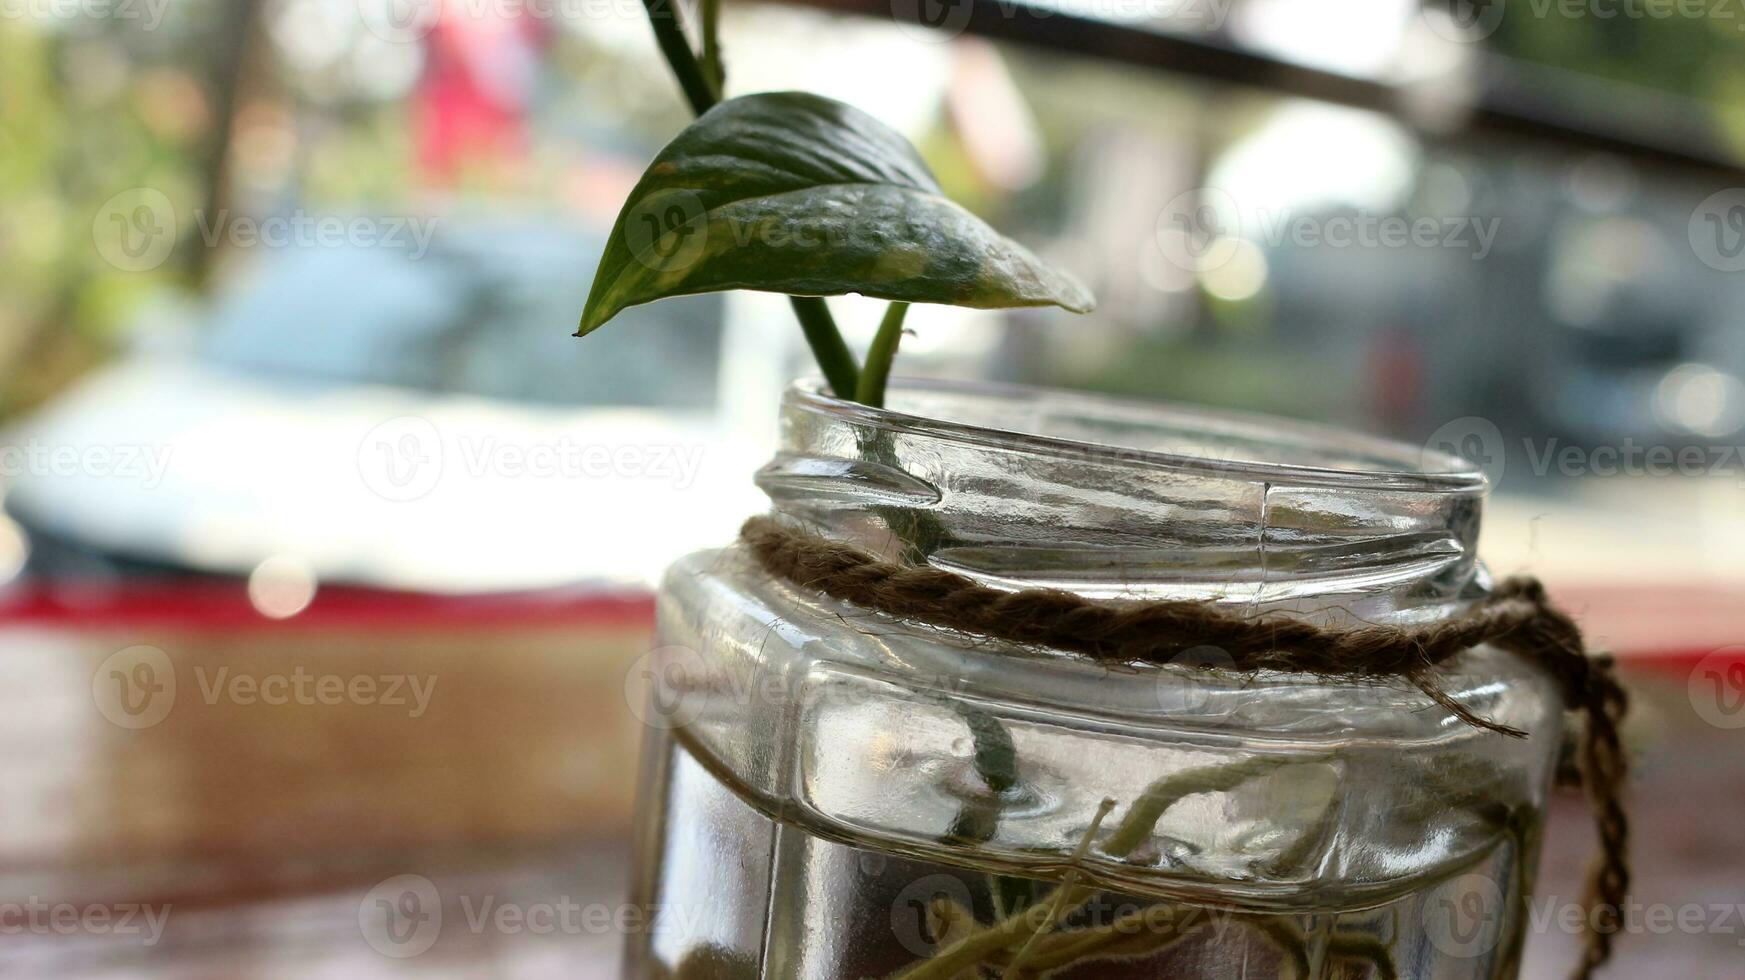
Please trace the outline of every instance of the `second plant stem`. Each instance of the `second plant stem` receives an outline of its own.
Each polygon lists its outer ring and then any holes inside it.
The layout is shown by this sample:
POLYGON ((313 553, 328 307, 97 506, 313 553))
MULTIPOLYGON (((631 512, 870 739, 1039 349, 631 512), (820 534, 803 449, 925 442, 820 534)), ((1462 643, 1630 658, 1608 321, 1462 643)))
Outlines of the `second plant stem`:
POLYGON ((909 303, 894 302, 889 305, 876 335, 868 351, 865 367, 861 374, 855 394, 855 400, 870 406, 882 407, 885 399, 886 386, 894 359, 901 341, 903 326, 909 303))

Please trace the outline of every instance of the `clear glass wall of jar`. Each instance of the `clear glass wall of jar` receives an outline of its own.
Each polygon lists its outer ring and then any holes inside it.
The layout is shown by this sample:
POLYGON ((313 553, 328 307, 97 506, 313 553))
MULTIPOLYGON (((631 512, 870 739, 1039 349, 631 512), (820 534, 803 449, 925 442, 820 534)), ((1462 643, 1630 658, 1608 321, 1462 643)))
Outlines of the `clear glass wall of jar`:
MULTIPOLYGON (((854 608, 771 578, 739 546, 692 555, 673 566, 662 589, 648 722, 633 899, 653 912, 626 952, 628 977, 910 978, 1491 978, 1515 975, 1543 807, 1561 739, 1561 702, 1538 669, 1482 646, 1440 670, 1441 686, 1474 712, 1533 734, 1514 740, 1465 725, 1409 683, 1217 671, 1222 651, 1202 646, 1169 666, 1104 666, 1074 655, 989 642, 854 608), (1043 927, 1016 925, 1035 903, 1050 904, 1043 927), (1011 770, 989 770, 1003 745, 1011 770)), ((1469 463, 1403 445, 1275 419, 1163 407, 1040 390, 904 382, 892 387, 889 410, 867 409, 797 385, 784 400, 781 451, 758 475, 778 517, 884 557, 924 561, 1000 588, 1053 587, 1100 599, 1190 599, 1334 622, 1425 623, 1456 614, 1486 592, 1487 578, 1475 555, 1485 480, 1469 463)))

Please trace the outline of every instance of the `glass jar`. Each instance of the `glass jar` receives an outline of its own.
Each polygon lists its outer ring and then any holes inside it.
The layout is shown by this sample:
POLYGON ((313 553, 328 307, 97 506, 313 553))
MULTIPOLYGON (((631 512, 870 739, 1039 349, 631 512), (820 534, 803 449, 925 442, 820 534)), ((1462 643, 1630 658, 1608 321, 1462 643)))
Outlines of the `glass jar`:
MULTIPOLYGON (((645 662, 651 687, 633 897, 653 914, 626 954, 628 977, 931 978, 1510 977, 1517 968, 1542 812, 1560 746, 1562 706, 1551 680, 1520 659, 1480 646, 1438 669, 1439 684, 1472 712, 1532 733, 1514 740, 1465 725, 1408 682, 1221 670, 1222 651, 1200 646, 1167 666, 1116 665, 966 636, 842 604, 766 574, 741 545, 684 558, 667 574, 659 606, 659 646, 645 662)), ((1417 448, 1277 419, 1149 405, 1042 390, 913 382, 893 385, 886 411, 841 401, 801 384, 785 396, 780 452, 757 476, 779 518, 886 558, 925 562, 999 588, 1049 587, 1103 600, 1186 599, 1332 622, 1426 623, 1456 614, 1485 593, 1488 579, 1475 556, 1485 478, 1466 461, 1417 448)))

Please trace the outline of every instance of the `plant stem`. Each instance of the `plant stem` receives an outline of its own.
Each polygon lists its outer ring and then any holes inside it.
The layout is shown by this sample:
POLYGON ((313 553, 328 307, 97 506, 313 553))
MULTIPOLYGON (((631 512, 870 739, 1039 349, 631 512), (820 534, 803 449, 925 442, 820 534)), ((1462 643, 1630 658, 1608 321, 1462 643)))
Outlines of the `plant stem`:
POLYGON ((1052 931, 1063 917, 1067 898, 1073 891, 1080 875, 1079 866, 1083 861, 1103 821, 1116 804, 1114 798, 1105 798, 1070 859, 1070 867, 1049 904, 1048 912, 1039 928, 1019 947, 1007 968, 1007 973, 1018 973, 1040 936, 1052 931))
POLYGON ((658 44, 682 89, 695 115, 703 115, 719 101, 716 92, 699 64, 686 36, 675 0, 643 0, 658 44))
POLYGON ((852 400, 856 396, 860 375, 855 359, 838 329, 822 297, 791 296, 790 301, 814 356, 827 381, 838 397, 852 400))
POLYGON ((893 302, 889 305, 868 352, 855 397, 857 401, 872 407, 883 407, 889 374, 902 337, 904 321, 909 304, 901 302, 893 302))
POLYGON ((719 0, 700 0, 701 39, 702 47, 701 61, 703 71, 718 100, 724 92, 725 68, 719 42, 718 24, 719 20, 719 0))

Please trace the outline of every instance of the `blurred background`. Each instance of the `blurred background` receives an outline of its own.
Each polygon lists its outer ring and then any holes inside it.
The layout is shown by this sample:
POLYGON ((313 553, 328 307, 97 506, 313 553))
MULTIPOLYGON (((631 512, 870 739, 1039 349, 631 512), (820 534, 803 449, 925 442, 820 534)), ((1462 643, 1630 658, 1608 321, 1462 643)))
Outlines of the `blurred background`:
MULTIPOLYGON (((586 342, 569 338, 611 223, 646 163, 688 116, 633 0, 0 0, 0 862, 0 973, 22 976, 614 976, 636 764, 638 659, 650 646, 651 583, 673 556, 723 542, 761 502, 749 474, 769 454, 780 387, 811 365, 782 299, 748 293, 669 301, 631 310, 586 342), (416 956, 370 932, 364 913, 406 873, 436 884, 451 926, 416 956), (541 929, 565 903, 620 914, 541 929)), ((1494 572, 1542 575, 1636 688, 1641 901, 1704 910, 1700 927, 1642 925, 1621 943, 1617 976, 1745 977, 1745 771, 1745 102, 1745 9, 1731 3, 1354 0, 832 0, 729 2, 722 11, 729 94, 803 87, 856 104, 912 137, 952 197, 1090 284, 1102 303, 1093 316, 916 307, 899 372, 1063 386, 1330 421, 1477 458, 1494 481, 1482 547, 1494 572)), ((1591 845, 1580 800, 1567 800, 1548 836, 1544 889, 1571 896, 1591 845)), ((1531 940, 1527 976, 1561 976, 1579 939, 1546 925, 1531 940)), ((852 342, 870 338, 876 305, 831 301, 852 342)))

